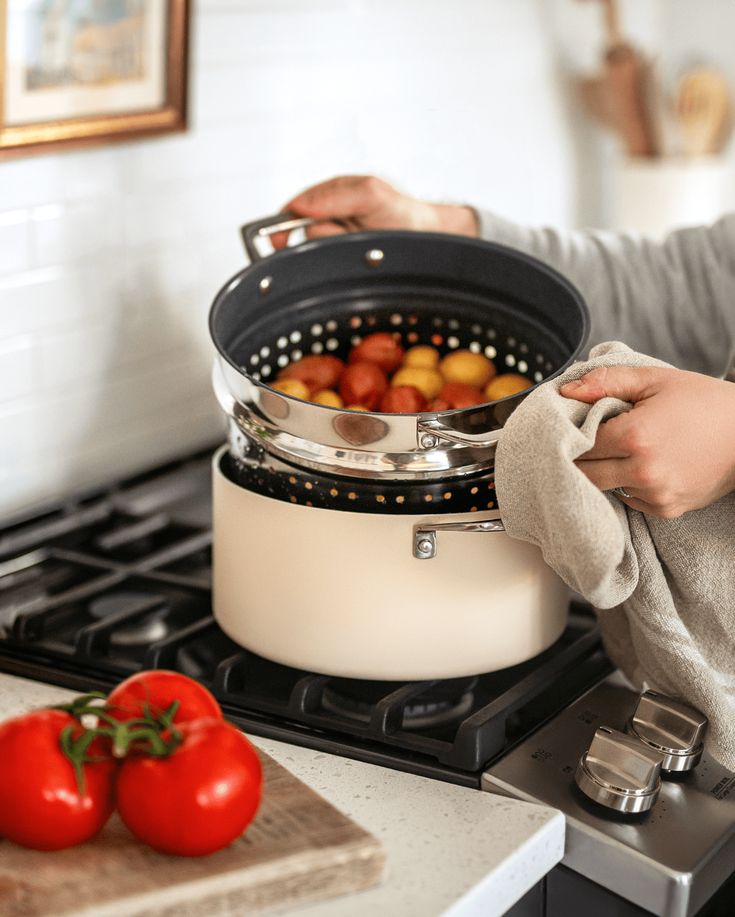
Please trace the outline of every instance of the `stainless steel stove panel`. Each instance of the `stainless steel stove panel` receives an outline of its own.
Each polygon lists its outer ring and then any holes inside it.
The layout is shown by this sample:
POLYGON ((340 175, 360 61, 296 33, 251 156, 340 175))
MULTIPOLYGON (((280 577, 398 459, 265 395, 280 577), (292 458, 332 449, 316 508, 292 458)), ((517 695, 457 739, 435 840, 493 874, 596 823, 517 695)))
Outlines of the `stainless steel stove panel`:
POLYGON ((615 674, 590 691, 483 774, 481 788, 491 792, 550 805, 563 811, 567 819, 567 837, 564 864, 626 899, 662 917, 689 917, 703 905, 735 868, 735 777, 706 755, 689 776, 665 780, 660 797, 650 812, 635 816, 615 814, 588 800, 573 782, 577 762, 590 743, 597 726, 606 725, 623 731, 639 696, 621 684, 615 674))

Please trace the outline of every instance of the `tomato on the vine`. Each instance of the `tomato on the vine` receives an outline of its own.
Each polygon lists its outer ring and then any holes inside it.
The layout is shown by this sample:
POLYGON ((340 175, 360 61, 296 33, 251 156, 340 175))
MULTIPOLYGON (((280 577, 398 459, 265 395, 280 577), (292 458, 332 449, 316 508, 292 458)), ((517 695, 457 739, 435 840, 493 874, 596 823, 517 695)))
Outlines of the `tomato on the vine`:
POLYGON ((31 712, 0 723, 0 835, 20 845, 40 850, 57 850, 78 844, 96 835, 107 821, 114 808, 114 779, 117 763, 107 756, 98 740, 94 740, 87 749, 87 756, 100 759, 87 763, 80 762, 78 770, 64 752, 61 741, 63 732, 70 728, 70 738, 75 739, 85 732, 77 719, 62 710, 48 709, 31 712))
POLYGON ((230 844, 245 830, 257 811, 262 792, 262 768, 256 752, 246 737, 233 726, 223 720, 209 718, 180 723, 175 730, 180 736, 181 742, 169 755, 160 757, 133 753, 123 761, 117 781, 117 804, 121 818, 136 837, 160 852, 189 856, 199 856, 209 854, 230 844))
POLYGON ((147 670, 135 674, 116 686, 108 696, 105 709, 119 722, 125 722, 131 719, 147 716, 157 717, 169 710, 174 702, 179 701, 172 721, 177 724, 205 717, 222 718, 222 711, 216 699, 202 684, 184 675, 170 670, 147 670))

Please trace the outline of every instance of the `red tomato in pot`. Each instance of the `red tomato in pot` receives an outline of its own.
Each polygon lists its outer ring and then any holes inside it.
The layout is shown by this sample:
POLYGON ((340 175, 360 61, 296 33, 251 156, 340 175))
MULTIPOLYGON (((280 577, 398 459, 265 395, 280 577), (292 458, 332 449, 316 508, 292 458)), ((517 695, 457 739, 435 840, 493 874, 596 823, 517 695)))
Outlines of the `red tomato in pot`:
POLYGON ((341 375, 339 383, 339 393, 346 405, 362 405, 369 411, 375 410, 378 406, 388 387, 388 381, 386 375, 375 363, 367 362, 356 362, 349 365, 341 375))
POLYGON ((135 674, 116 686, 107 698, 106 707, 109 713, 120 722, 149 715, 156 717, 170 708, 174 701, 180 701, 173 719, 174 724, 205 717, 222 718, 221 708, 212 694, 197 681, 177 672, 165 670, 149 670, 135 674))
POLYGON ((426 400, 421 392, 412 385, 390 387, 386 392, 380 403, 380 411, 388 413, 418 413, 426 409, 426 400))
POLYGON ((104 756, 97 740, 90 745, 89 755, 100 756, 103 760, 82 764, 83 792, 78 786, 75 768, 63 752, 59 736, 70 725, 76 737, 84 730, 78 721, 68 713, 58 710, 47 709, 32 712, 0 723, 0 836, 23 846, 39 850, 58 850, 84 842, 98 833, 107 821, 114 808, 114 779, 117 767, 112 759, 104 756))
POLYGON ((438 399, 447 404, 450 408, 455 409, 464 408, 485 403, 487 400, 480 388, 461 382, 447 382, 443 384, 438 396, 438 399))
POLYGON ((200 719, 183 723, 178 727, 183 737, 182 743, 167 757, 132 755, 123 761, 117 783, 117 805, 121 818, 136 837, 160 852, 188 856, 200 856, 212 853, 228 845, 241 835, 253 818, 260 803, 262 788, 262 768, 256 752, 246 737, 232 725, 220 719, 200 719))
POLYGON ((391 373, 401 365, 404 355, 404 350, 394 335, 388 332, 376 332, 366 336, 359 344, 353 347, 349 354, 349 363, 353 363, 365 361, 375 363, 386 373, 391 373))
POLYGON ((294 379, 303 382, 308 388, 311 393, 325 389, 334 389, 344 368, 343 361, 332 355, 306 355, 299 360, 288 365, 278 373, 278 379, 294 379))

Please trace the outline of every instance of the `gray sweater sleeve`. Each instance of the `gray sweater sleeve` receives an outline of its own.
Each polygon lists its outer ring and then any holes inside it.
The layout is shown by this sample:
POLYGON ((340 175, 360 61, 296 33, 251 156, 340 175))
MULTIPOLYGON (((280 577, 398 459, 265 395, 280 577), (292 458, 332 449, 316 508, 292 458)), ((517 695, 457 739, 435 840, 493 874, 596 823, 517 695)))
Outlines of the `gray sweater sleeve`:
POLYGON ((723 217, 711 226, 675 230, 661 242, 634 235, 597 230, 568 231, 520 226, 488 212, 477 211, 481 237, 522 250, 551 265, 577 286, 589 305, 592 320, 590 346, 605 341, 620 340, 637 350, 684 368, 722 377, 731 366, 735 347, 735 213, 723 217))

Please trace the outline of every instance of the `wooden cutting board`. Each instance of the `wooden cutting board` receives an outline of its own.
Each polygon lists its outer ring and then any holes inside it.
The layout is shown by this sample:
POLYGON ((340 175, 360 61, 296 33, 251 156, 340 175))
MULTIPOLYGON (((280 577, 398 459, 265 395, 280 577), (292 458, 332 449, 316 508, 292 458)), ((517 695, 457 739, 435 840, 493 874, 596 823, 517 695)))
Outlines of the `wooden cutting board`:
POLYGON ((380 842, 267 755, 259 750, 266 781, 260 811, 244 835, 230 847, 202 859, 162 855, 135 840, 116 815, 93 841, 62 851, 44 853, 25 849, 0 840, 0 914, 4 917, 53 917, 64 914, 79 917, 203 917, 214 914, 242 915, 269 911, 364 889, 381 881, 386 861, 380 842))

